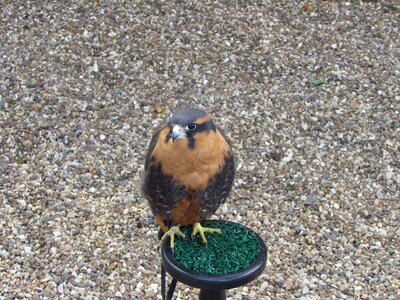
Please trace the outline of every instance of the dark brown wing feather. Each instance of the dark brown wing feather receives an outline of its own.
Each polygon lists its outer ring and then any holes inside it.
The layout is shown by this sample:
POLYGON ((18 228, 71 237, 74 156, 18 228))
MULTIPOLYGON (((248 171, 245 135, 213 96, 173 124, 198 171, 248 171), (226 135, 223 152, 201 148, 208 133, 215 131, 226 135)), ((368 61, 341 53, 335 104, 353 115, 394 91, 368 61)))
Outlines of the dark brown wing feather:
POLYGON ((229 195, 232 187, 235 174, 235 167, 234 158, 231 152, 225 159, 225 164, 221 168, 219 172, 211 179, 206 189, 205 190, 197 191, 199 197, 203 198, 204 200, 202 219, 205 219, 216 211, 220 205, 224 203, 229 195))
POLYGON ((151 158, 152 153, 158 141, 159 135, 163 128, 162 128, 156 132, 153 136, 150 143, 148 150, 146 154, 145 161, 145 171, 148 169, 151 158))

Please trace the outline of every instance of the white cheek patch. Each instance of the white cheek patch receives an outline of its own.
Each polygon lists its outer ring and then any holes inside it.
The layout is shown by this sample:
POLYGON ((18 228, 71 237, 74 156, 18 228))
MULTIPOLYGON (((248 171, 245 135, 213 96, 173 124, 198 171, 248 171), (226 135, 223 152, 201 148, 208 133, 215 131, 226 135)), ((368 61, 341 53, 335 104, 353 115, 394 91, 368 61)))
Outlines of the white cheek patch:
POLYGON ((186 137, 186 133, 185 129, 181 126, 180 125, 176 125, 173 127, 172 134, 172 135, 176 140, 181 138, 186 137))

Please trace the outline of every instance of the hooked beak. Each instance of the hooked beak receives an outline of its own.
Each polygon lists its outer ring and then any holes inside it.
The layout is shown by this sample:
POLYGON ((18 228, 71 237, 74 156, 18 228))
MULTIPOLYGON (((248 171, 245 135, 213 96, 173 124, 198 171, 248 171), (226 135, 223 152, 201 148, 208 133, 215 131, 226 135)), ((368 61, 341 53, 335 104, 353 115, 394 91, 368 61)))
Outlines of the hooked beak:
POLYGON ((175 125, 173 128, 172 133, 172 137, 173 141, 178 140, 176 139, 182 138, 186 136, 185 129, 182 127, 178 125, 175 125))

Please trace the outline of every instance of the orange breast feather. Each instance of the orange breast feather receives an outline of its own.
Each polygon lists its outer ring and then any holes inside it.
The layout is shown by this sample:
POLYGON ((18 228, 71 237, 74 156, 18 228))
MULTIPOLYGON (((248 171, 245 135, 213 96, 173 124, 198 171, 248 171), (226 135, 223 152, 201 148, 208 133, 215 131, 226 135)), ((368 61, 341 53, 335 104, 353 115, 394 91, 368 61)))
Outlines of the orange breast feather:
POLYGON ((196 143, 194 149, 188 147, 186 139, 179 139, 174 142, 170 139, 165 144, 166 137, 170 129, 166 128, 160 132, 159 139, 153 151, 153 156, 155 156, 156 162, 160 163, 162 168, 163 173, 172 176, 173 180, 189 189, 205 189, 211 178, 220 171, 225 161, 225 156, 230 152, 230 148, 228 144, 221 134, 217 131, 203 132, 196 134, 195 139, 196 143))

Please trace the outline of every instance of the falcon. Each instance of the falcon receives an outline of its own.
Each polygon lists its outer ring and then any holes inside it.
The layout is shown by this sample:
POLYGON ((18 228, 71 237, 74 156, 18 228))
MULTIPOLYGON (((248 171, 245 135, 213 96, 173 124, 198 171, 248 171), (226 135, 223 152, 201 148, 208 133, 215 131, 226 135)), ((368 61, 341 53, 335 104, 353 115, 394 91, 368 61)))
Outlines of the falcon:
POLYGON ((200 223, 213 215, 220 205, 225 202, 232 187, 235 171, 234 158, 230 144, 224 132, 214 124, 211 118, 205 111, 195 108, 181 108, 173 114, 167 125, 156 132, 151 140, 145 160, 145 169, 142 181, 142 190, 149 203, 151 210, 164 233, 160 243, 169 235, 171 239, 170 245, 173 249, 175 234, 185 238, 184 233, 180 230, 180 226, 193 225, 192 238, 199 233, 203 243, 207 243, 204 233, 209 232, 219 233, 220 229, 203 227, 200 223))

